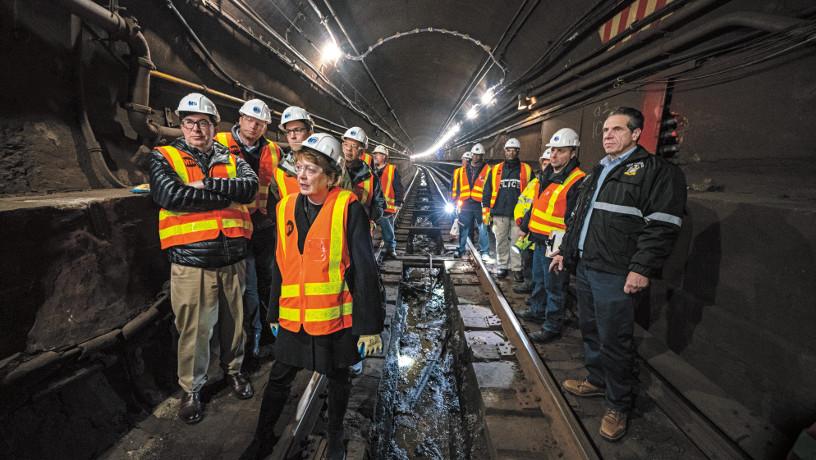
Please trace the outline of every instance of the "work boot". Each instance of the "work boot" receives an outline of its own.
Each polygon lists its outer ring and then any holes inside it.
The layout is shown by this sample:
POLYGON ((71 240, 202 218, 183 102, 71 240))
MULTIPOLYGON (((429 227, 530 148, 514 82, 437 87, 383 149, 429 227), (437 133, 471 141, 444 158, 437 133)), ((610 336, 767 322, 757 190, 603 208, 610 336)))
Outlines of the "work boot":
POLYGON ((254 395, 254 391, 250 381, 240 372, 239 373, 227 375, 227 380, 236 396, 240 399, 251 399, 254 395))
POLYGON ((627 430, 628 414, 623 412, 612 409, 607 409, 602 419, 600 430, 600 436, 609 441, 617 441, 625 435, 627 430))
POLYGON ((383 260, 394 260, 398 258, 397 254, 393 248, 386 250, 383 255, 383 260))
POLYGON ((520 271, 513 271, 513 281, 516 283, 522 283, 526 280, 525 279, 522 272, 520 271))
POLYGON ((499 279, 503 279, 507 277, 508 275, 508 270, 506 269, 498 269, 496 273, 496 278, 499 279))
POLYGON ((549 331, 543 329, 529 334, 529 338, 531 341, 544 344, 544 343, 548 343, 562 336, 559 332, 555 332, 549 331))
POLYGON ((536 313, 530 309, 528 309, 518 313, 517 312, 517 317, 525 320, 533 322, 540 323, 544 322, 545 318, 543 314, 536 313))
POLYGON ((562 382, 562 388, 572 394, 581 397, 605 396, 605 389, 594 385, 588 381, 588 379, 579 380, 575 379, 567 379, 562 382))
POLYGON ((520 294, 528 294, 532 292, 532 285, 530 282, 526 281, 521 284, 517 284, 512 287, 513 292, 520 294))
POLYGON ((344 443, 344 429, 338 430, 329 430, 328 435, 327 460, 345 460, 346 456, 346 451, 344 443))
POLYGON ((200 398, 200 393, 196 391, 187 393, 182 397, 178 414, 178 417, 187 424, 194 424, 200 422, 203 418, 203 405, 200 398))

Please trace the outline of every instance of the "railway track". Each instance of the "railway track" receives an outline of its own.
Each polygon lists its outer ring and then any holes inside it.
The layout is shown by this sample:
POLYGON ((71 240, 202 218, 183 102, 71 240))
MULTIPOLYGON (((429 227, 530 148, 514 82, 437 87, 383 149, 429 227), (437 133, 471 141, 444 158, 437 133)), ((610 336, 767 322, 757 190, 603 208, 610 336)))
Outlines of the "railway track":
MULTIPOLYGON (((383 356, 366 358, 366 385, 355 385, 350 408, 356 429, 348 445, 348 458, 684 458, 746 458, 741 449, 674 391, 669 384, 646 365, 647 391, 635 410, 628 437, 616 444, 603 441, 596 435, 603 401, 578 400, 562 392, 558 381, 566 375, 581 372, 580 338, 575 332, 561 344, 537 346, 526 337, 531 325, 517 319, 515 311, 523 308, 523 299, 509 294, 509 281, 496 282, 471 241, 467 255, 460 259, 453 258, 454 245, 446 240, 453 216, 445 212, 449 173, 435 166, 418 166, 406 193, 406 201, 395 222, 399 260, 382 262, 383 280, 386 288, 388 317, 383 338, 386 345, 383 356)), ((294 420, 287 426, 272 458, 322 458, 326 447, 319 428, 325 380, 315 373, 299 403, 294 420)))

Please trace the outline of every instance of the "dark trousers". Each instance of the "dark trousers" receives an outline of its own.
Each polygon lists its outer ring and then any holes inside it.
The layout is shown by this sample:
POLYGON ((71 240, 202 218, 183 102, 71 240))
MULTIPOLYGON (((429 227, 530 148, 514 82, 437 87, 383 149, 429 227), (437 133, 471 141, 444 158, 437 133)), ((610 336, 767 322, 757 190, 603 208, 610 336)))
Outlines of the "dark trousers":
POLYGON ((586 368, 589 373, 588 380, 594 385, 606 388, 606 402, 609 408, 629 413, 633 405, 637 381, 633 332, 635 308, 643 293, 632 295, 623 293, 626 275, 618 275, 594 270, 579 262, 577 269, 577 278, 576 287, 580 328, 582 333, 586 368))
MULTIPOLYGON (((271 452, 272 448, 277 440, 274 434, 274 427, 289 396, 292 382, 301 368, 275 361, 270 371, 268 382, 263 395, 255 437, 255 441, 260 447, 260 452, 271 452)), ((328 387, 328 428, 330 432, 339 432, 343 430, 343 420, 349 400, 351 385, 348 367, 334 369, 331 373, 326 374, 329 380, 328 387)))
POLYGON ((272 277, 272 267, 274 255, 275 227, 271 226, 259 231, 254 232, 249 246, 249 253, 246 260, 246 288, 243 296, 244 310, 244 330, 251 341, 260 336, 265 313, 261 307, 262 304, 265 308, 268 302, 270 294, 272 277))
POLYGON ((552 258, 546 257, 546 246, 542 244, 536 244, 533 256, 533 267, 532 271, 533 279, 532 292, 530 298, 531 311, 536 314, 542 316, 545 320, 542 327, 545 331, 560 333, 565 313, 566 296, 569 279, 569 274, 565 271, 550 271, 549 268, 552 258))

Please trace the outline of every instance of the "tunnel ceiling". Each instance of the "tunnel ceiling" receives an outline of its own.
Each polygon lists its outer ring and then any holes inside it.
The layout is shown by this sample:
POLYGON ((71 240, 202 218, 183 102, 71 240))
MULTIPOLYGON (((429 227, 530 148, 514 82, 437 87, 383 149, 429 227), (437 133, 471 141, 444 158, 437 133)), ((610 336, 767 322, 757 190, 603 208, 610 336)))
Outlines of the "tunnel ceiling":
MULTIPOLYGON (((326 23, 345 54, 356 55, 349 40, 360 54, 393 34, 429 27, 454 31, 468 36, 495 51, 495 55, 507 70, 507 81, 525 70, 538 59, 564 27, 592 9, 590 1, 572 1, 569 8, 551 9, 556 2, 512 0, 457 2, 387 0, 343 2, 332 0, 289 2, 261 0, 243 0, 262 17, 314 62, 320 62, 319 50, 329 39, 326 23), (321 26, 319 14, 326 18, 321 26)), ((357 101, 364 110, 379 120, 414 152, 429 148, 464 95, 470 95, 456 113, 459 120, 486 88, 499 82, 503 75, 498 66, 491 66, 484 78, 469 92, 470 85, 489 58, 489 54, 472 41, 445 33, 417 33, 390 40, 375 49, 363 59, 370 71, 371 77, 360 61, 341 59, 336 64, 322 67, 322 72, 357 101), (381 95, 371 78, 381 87, 381 95)), ((502 103, 515 103, 515 94, 509 94, 502 103)))

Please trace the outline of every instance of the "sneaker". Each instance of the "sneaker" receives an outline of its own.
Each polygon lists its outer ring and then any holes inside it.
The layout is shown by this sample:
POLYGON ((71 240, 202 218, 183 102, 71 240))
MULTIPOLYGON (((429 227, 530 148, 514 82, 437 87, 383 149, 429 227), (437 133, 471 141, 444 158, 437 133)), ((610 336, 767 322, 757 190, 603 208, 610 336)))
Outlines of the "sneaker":
POLYGON ((525 320, 533 322, 540 323, 544 322, 545 318, 543 314, 536 313, 529 309, 527 309, 517 314, 517 317, 525 320))
POLYGON ((482 253, 481 256, 482 261, 489 264, 494 262, 493 258, 487 253, 482 253))
POLYGON ((182 397, 178 413, 178 417, 184 422, 188 424, 194 424, 200 422, 203 417, 203 405, 201 401, 199 392, 184 393, 186 394, 182 397))
POLYGON ((605 392, 604 388, 593 385, 586 379, 581 380, 573 379, 568 379, 562 382, 562 388, 566 391, 574 395, 581 397, 605 396, 605 392))
POLYGON ((498 269, 496 273, 496 278, 499 279, 503 279, 507 277, 508 275, 508 270, 504 269, 498 269))
POLYGON ((383 256, 383 260, 394 260, 398 258, 398 256, 394 249, 388 249, 384 251, 383 256))
POLYGON ((513 271, 513 281, 516 283, 522 283, 526 280, 525 279, 522 272, 520 271, 513 271))
POLYGON ((605 439, 611 441, 617 441, 625 435, 627 430, 628 415, 629 414, 612 409, 607 409, 602 419, 600 429, 600 435, 605 439))
POLYGON ((561 335, 559 332, 555 332, 549 331, 543 329, 529 334, 529 339, 534 342, 541 343, 548 343, 552 341, 561 337, 561 335))
POLYGON ((363 365, 364 361, 362 360, 357 363, 349 367, 349 373, 352 378, 358 377, 359 376, 363 374, 363 365))

